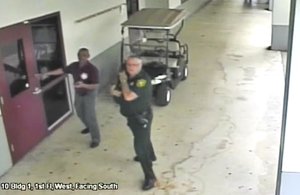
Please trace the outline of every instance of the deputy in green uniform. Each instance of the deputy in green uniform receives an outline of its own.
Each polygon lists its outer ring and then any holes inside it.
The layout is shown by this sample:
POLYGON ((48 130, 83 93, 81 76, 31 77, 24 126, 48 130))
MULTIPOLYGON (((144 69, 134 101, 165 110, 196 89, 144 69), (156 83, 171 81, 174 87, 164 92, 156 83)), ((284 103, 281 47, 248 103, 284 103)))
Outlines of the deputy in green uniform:
POLYGON ((152 168, 152 161, 156 161, 156 158, 151 141, 150 135, 151 130, 151 126, 153 115, 151 107, 152 89, 151 81, 149 76, 142 69, 142 61, 137 57, 132 56, 127 59, 125 67, 125 71, 119 73, 119 84, 116 86, 112 86, 111 93, 116 101, 120 106, 120 110, 121 114, 127 118, 127 124, 130 128, 133 134, 134 138, 134 148, 137 156, 134 158, 136 161, 140 161, 145 177, 145 181, 142 187, 143 190, 148 190, 154 187, 156 183, 156 178, 154 172, 152 168))

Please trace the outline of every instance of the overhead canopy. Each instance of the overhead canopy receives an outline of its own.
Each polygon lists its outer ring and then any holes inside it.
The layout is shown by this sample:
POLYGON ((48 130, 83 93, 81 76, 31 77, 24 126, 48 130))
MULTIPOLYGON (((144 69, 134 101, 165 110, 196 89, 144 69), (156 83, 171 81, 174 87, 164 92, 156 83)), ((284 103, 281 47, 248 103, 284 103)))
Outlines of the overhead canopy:
POLYGON ((130 16, 128 20, 121 24, 123 27, 138 28, 146 28, 165 29, 170 29, 177 25, 182 19, 183 21, 184 15, 183 10, 176 9, 156 8, 146 8, 136 12, 130 16))

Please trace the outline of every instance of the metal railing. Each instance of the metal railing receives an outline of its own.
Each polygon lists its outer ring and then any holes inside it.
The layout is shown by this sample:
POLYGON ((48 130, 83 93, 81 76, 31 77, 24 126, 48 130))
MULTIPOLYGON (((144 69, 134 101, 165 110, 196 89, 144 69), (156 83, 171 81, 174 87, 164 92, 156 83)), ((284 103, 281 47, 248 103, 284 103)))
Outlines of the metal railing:
POLYGON ((116 9, 122 9, 123 4, 124 5, 128 5, 125 3, 123 3, 112 7, 96 13, 86 16, 77 20, 75 20, 75 23, 80 23, 82 22, 90 19, 104 14, 116 9))

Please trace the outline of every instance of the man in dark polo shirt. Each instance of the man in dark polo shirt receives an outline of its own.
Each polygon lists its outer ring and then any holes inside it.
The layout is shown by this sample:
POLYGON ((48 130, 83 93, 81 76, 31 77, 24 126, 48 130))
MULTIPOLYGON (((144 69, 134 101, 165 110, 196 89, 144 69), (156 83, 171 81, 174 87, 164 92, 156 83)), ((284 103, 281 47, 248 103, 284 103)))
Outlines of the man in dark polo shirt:
POLYGON ((140 161, 145 177, 144 183, 142 187, 143 190, 148 190, 154 187, 156 182, 156 178, 154 172, 152 168, 152 161, 156 161, 156 158, 151 141, 150 135, 151 133, 151 126, 153 115, 151 107, 152 89, 151 80, 147 73, 142 70, 142 61, 137 57, 132 56, 127 59, 126 66, 126 72, 124 71, 119 74, 119 84, 116 86, 112 86, 111 93, 118 104, 120 104, 120 110, 121 114, 127 118, 127 124, 130 128, 133 134, 134 138, 134 148, 137 156, 134 158, 136 161, 140 161))
POLYGON ((78 116, 84 124, 86 128, 81 131, 82 135, 90 132, 92 140, 90 144, 90 148, 94 148, 98 146, 100 141, 100 134, 96 116, 95 107, 99 77, 98 69, 88 60, 90 56, 89 54, 89 50, 85 48, 81 48, 78 52, 78 61, 72 63, 64 68, 60 68, 52 71, 47 72, 38 76, 42 78, 53 75, 71 74, 74 80, 75 94, 75 108, 78 116))

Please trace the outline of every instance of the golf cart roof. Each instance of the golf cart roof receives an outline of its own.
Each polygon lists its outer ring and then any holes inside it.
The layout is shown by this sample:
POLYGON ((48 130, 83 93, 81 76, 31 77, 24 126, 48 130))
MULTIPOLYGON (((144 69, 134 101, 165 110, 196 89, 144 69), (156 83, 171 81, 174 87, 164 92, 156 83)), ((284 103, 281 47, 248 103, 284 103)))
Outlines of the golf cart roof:
POLYGON ((124 27, 134 28, 155 29, 167 29, 165 30, 171 29, 184 19, 184 15, 183 10, 176 9, 158 8, 146 8, 136 12, 130 16, 128 20, 121 24, 124 27))

